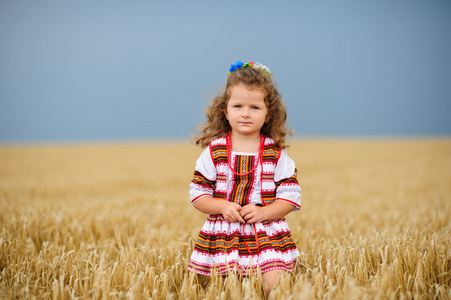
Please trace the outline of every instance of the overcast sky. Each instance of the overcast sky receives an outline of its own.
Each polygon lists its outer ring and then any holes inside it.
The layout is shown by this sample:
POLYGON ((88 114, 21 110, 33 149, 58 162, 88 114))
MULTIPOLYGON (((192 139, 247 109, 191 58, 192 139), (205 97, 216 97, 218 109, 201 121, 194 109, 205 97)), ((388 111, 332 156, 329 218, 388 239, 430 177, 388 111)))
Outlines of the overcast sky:
POLYGON ((261 62, 271 68, 288 109, 289 123, 299 136, 400 136, 451 135, 451 0, 370 1, 65 1, 0 1, 0 142, 92 141, 97 140, 143 140, 167 138, 189 139, 195 127, 202 122, 208 100, 219 91, 226 80, 228 68, 237 60, 261 62))

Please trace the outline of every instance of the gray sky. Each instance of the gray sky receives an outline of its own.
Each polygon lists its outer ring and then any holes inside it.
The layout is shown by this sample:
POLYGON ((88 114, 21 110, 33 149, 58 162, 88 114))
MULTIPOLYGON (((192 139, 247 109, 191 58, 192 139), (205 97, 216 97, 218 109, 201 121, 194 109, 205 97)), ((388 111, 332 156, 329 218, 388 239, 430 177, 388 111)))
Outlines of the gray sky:
POLYGON ((209 100, 224 84, 230 64, 237 60, 262 62, 272 70, 288 109, 289 123, 299 136, 390 136, 451 135, 451 2, 446 0, 382 1, 107 1, 0 1, 0 142, 26 142, 189 138, 196 126, 202 122, 205 108, 209 100))

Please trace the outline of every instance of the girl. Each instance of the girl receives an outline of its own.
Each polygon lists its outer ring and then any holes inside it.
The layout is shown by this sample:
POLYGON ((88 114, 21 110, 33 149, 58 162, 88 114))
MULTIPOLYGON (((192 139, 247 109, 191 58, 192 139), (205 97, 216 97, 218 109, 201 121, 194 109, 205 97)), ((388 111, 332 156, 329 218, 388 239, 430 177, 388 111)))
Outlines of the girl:
POLYGON ((300 209, 301 199, 295 164, 287 155, 285 138, 290 132, 285 128, 286 112, 280 95, 272 82, 270 69, 259 63, 245 63, 239 62, 231 66, 225 88, 212 102, 206 110, 207 119, 200 136, 195 139, 196 145, 206 148, 197 161, 193 179, 190 184, 190 193, 191 201, 195 208, 209 216, 201 230, 187 268, 200 274, 211 275, 213 269, 222 275, 233 269, 244 275, 248 275, 260 269, 267 296, 280 276, 287 270, 293 270, 296 258, 300 255, 291 237, 288 225, 284 218, 291 211, 300 209))

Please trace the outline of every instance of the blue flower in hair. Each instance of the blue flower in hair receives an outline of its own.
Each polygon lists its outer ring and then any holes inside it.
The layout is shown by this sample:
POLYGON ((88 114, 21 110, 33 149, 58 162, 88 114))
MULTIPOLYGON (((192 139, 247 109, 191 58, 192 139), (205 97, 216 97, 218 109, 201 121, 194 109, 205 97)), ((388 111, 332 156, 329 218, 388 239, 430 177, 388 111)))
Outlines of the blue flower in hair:
POLYGON ((231 64, 231 66, 229 70, 229 73, 239 69, 241 69, 241 68, 244 64, 244 63, 240 61, 236 61, 236 64, 231 64))

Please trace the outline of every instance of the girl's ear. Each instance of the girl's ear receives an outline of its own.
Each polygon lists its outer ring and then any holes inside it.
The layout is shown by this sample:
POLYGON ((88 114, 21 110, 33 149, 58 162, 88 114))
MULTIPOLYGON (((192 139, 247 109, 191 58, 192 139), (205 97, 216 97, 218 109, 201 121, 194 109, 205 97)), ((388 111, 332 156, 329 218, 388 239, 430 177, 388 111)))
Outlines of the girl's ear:
POLYGON ((268 113, 266 116, 265 123, 266 123, 271 120, 271 117, 268 113))
POLYGON ((227 120, 229 120, 227 111, 225 108, 224 113, 224 114, 227 120))

